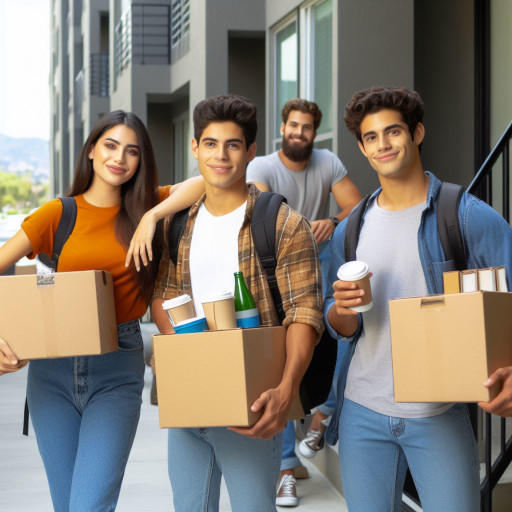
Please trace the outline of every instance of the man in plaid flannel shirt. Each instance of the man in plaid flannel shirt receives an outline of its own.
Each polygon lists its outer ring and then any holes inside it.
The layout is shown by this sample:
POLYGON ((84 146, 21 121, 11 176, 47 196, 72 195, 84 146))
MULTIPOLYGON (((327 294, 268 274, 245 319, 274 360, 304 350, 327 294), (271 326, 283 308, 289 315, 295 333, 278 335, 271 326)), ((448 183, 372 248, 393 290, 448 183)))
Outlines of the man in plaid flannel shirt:
MULTIPOLYGON (((169 472, 176 510, 218 510, 221 476, 224 475, 233 511, 275 511, 276 486, 279 472, 282 436, 292 399, 298 392, 300 383, 323 329, 321 279, 317 247, 307 221, 284 203, 279 210, 276 227, 277 279, 285 313, 287 359, 282 380, 276 388, 264 391, 251 407, 253 411, 263 410, 261 418, 251 427, 169 429, 169 472)), ((172 327, 161 305, 164 300, 186 293, 193 297, 197 315, 202 312, 200 297, 234 287, 233 271, 241 271, 257 305, 262 326, 279 325, 264 272, 255 253, 250 226, 253 209, 260 192, 252 185, 246 185, 246 167, 256 154, 256 106, 241 96, 227 95, 211 97, 199 103, 194 110, 194 136, 192 150, 204 179, 206 194, 192 207, 179 247, 176 267, 165 254, 160 265, 152 306, 153 315, 161 333, 173 333, 172 327)))

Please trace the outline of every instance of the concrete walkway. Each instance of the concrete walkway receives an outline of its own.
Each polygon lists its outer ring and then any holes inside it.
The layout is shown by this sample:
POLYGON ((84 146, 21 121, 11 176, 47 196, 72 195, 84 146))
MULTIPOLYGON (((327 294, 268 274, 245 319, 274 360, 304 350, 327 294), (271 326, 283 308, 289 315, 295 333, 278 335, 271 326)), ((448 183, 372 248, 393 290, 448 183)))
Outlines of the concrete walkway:
MULTIPOLYGON (((52 507, 45 474, 32 429, 28 438, 21 435, 27 370, 25 369, 15 374, 0 376, 0 512, 52 512, 52 507)), ((144 402, 136 439, 129 460, 117 509, 118 512, 168 512, 173 510, 171 489, 167 475, 167 441, 166 430, 160 430, 158 424, 158 408, 149 404, 149 397, 151 370, 146 368, 146 386, 143 397, 144 402)), ((347 510, 344 499, 339 495, 325 478, 310 464, 306 462, 311 475, 309 479, 298 481, 298 492, 301 497, 300 506, 294 510, 302 512, 343 512, 347 510)), ((223 485, 220 510, 226 512, 230 510, 228 493, 223 485)))

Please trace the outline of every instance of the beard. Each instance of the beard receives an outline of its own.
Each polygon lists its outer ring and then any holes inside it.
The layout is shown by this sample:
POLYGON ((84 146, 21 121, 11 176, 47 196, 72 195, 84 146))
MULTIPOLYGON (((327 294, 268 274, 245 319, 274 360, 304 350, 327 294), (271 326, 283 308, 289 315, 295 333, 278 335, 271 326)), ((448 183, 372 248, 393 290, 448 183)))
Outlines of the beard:
MULTIPOLYGON (((290 141, 290 137, 283 136, 282 143, 282 149, 285 156, 294 162, 301 162, 309 160, 310 156, 311 156, 314 144, 314 141, 306 145, 302 146, 294 143, 290 141)), ((303 141, 307 141, 307 139, 303 137, 296 137, 294 138, 303 141)))

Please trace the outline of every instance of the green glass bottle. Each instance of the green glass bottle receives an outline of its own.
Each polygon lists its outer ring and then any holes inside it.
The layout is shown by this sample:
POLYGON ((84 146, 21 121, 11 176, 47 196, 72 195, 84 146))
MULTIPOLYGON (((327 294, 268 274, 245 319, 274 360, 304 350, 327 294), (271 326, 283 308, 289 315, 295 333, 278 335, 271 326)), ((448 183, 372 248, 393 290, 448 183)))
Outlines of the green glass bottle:
POLYGON ((254 299, 246 285, 242 272, 234 272, 235 282, 234 303, 235 307, 237 326, 243 328, 252 328, 260 326, 259 314, 254 299))

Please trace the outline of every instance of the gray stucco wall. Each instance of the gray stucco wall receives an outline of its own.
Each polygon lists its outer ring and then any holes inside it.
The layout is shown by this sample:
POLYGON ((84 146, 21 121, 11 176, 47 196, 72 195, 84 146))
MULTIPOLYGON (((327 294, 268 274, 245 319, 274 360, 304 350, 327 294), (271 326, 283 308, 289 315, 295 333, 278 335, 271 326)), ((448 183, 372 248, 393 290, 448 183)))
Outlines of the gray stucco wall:
POLYGON ((337 72, 338 80, 338 154, 346 166, 351 177, 363 194, 374 190, 378 185, 376 174, 358 148, 355 137, 346 128, 343 121, 344 107, 356 91, 376 85, 394 85, 414 87, 414 12, 413 3, 409 0, 387 0, 383 3, 372 0, 347 0, 338 3, 338 49, 339 55, 337 72))
POLYGON ((433 171, 443 180, 455 182, 467 186, 474 175, 474 125, 475 121, 474 102, 474 25, 473 2, 466 0, 415 0, 415 87, 422 96, 425 103, 425 114, 424 121, 426 133, 422 154, 424 167, 433 171))

